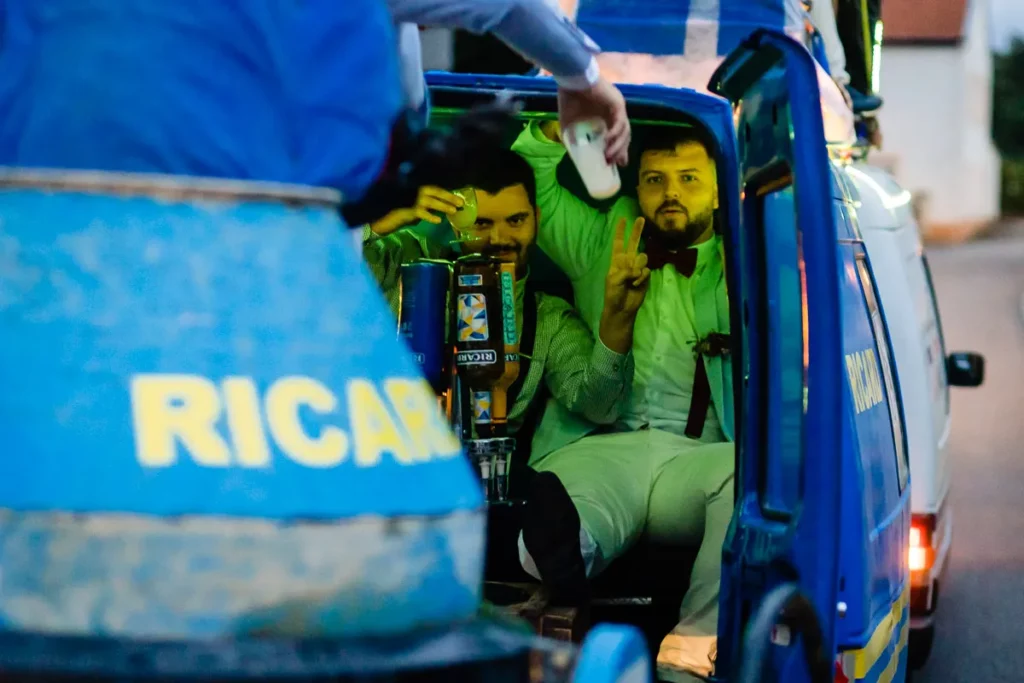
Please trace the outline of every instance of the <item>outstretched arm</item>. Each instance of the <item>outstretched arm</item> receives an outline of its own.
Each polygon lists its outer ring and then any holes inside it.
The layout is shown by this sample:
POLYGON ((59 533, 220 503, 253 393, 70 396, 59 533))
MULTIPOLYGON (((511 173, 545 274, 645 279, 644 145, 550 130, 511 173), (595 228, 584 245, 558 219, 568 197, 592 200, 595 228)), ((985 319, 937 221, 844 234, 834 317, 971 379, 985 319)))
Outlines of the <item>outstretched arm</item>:
POLYGON ((607 216, 561 186, 557 177, 557 168, 567 151, 560 141, 551 138, 538 123, 534 122, 527 125, 511 147, 530 164, 534 171, 540 220, 537 236, 537 244, 569 278, 574 280, 587 273, 609 238, 606 227, 607 216))
POLYGON ((530 61, 552 73, 559 86, 559 110, 564 125, 592 117, 602 118, 608 128, 606 154, 609 162, 624 165, 628 162, 630 127, 623 96, 616 87, 601 77, 595 56, 600 49, 560 11, 546 0, 387 0, 394 20, 422 25, 464 29, 479 34, 491 32, 530 61))
POLYGON ((532 62, 552 72, 560 86, 580 90, 593 86, 599 79, 598 68, 594 56, 600 49, 559 11, 543 0, 388 0, 388 4, 395 21, 422 25, 464 29, 477 34, 492 33, 532 62))

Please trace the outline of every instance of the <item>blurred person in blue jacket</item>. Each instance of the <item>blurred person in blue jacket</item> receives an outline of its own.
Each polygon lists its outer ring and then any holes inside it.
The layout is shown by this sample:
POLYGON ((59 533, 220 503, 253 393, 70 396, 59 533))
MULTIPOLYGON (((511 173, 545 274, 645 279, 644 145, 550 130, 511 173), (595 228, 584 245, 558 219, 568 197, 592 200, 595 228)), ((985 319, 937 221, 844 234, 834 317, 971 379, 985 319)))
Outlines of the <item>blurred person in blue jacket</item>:
MULTIPOLYGON (((1 0, 0 5, 0 165, 170 174, 283 182, 337 188, 347 204, 359 202, 386 171, 394 127, 413 99, 402 89, 395 23, 422 22, 494 32, 557 76, 563 121, 599 115, 610 127, 609 156, 625 164, 630 131, 621 93, 598 75, 593 55, 597 48, 544 0, 313 0, 302 3, 285 0, 180 0, 170 3, 141 0, 1 0)), ((447 151, 443 144, 422 158, 426 164, 447 151)), ((416 185, 415 175, 392 182, 416 185)), ((385 193, 403 202, 400 191, 385 193)))

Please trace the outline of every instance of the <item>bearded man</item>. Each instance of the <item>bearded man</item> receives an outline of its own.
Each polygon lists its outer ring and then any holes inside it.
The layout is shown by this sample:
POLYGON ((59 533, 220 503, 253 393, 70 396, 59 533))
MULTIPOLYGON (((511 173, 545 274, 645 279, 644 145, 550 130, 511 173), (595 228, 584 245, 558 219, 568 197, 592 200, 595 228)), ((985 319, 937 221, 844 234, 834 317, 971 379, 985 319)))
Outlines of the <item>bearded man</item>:
POLYGON ((529 463, 537 471, 520 540, 520 556, 524 569, 544 582, 555 596, 585 604, 587 577, 599 572, 643 535, 658 542, 700 546, 677 626, 662 642, 658 658, 658 679, 665 681, 698 681, 712 674, 716 643, 722 548, 734 506, 733 477, 734 468, 732 370, 728 352, 729 312, 721 237, 715 232, 718 186, 712 144, 695 128, 667 127, 651 130, 641 144, 636 198, 621 196, 608 211, 597 210, 558 184, 556 169, 565 154, 557 122, 527 125, 512 147, 533 166, 541 221, 537 243, 571 280, 578 309, 593 330, 600 322, 604 293, 603 279, 612 255, 617 223, 643 230, 643 255, 651 273, 649 288, 636 317, 632 347, 635 370, 629 399, 619 418, 610 426, 598 426, 553 405, 548 408, 533 441, 546 444, 529 463))

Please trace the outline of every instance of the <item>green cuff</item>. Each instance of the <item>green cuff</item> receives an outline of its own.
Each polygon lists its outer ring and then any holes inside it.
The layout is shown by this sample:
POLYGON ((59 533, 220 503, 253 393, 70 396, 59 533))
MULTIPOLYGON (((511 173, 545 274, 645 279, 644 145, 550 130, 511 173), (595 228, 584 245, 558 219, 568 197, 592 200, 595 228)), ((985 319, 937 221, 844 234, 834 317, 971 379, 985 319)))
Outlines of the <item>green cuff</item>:
POLYGON ((633 363, 632 353, 620 354, 609 349, 598 337, 595 342, 591 360, 592 367, 597 373, 609 377, 618 378, 623 377, 631 370, 633 363))
POLYGON ((513 151, 521 152, 526 156, 547 157, 559 160, 565 155, 567 151, 564 145, 550 140, 541 130, 539 121, 531 121, 513 144, 513 151))

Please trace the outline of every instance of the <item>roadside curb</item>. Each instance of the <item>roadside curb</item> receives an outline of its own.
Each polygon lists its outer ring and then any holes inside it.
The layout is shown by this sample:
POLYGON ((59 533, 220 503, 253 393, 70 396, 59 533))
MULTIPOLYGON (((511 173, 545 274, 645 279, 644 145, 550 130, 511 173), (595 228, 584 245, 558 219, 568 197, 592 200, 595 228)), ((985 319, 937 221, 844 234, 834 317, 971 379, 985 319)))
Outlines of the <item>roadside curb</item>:
POLYGON ((922 227, 922 234, 924 242, 933 246, 952 246, 969 242, 976 242, 997 239, 1024 237, 1024 216, 1005 216, 998 219, 977 225, 970 229, 962 226, 958 229, 950 230, 948 226, 944 229, 940 227, 938 239, 928 235, 922 227))
POLYGON ((923 242, 927 245, 934 246, 953 246, 981 239, 997 231, 1002 224, 1003 220, 994 220, 965 225, 944 225, 927 227, 922 229, 923 242))

